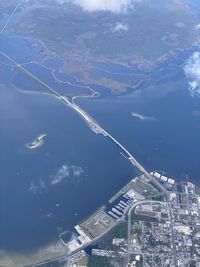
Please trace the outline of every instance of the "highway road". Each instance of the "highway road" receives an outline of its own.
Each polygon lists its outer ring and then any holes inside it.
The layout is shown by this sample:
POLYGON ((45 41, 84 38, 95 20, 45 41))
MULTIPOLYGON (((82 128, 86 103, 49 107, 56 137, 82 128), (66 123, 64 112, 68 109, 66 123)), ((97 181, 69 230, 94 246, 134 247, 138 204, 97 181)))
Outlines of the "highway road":
MULTIPOLYGON (((15 61, 2 51, 0 51, 0 54, 8 60, 27 76, 44 86, 47 90, 66 105, 72 109, 80 115, 91 129, 93 131, 97 134, 102 134, 119 147, 119 148, 125 155, 132 165, 137 169, 151 181, 165 196, 167 201, 169 198, 168 192, 163 185, 152 176, 134 157, 125 147, 110 134, 97 123, 90 115, 74 102, 75 96, 71 102, 67 97, 60 94, 54 89, 46 83, 40 79, 15 61)), ((168 202, 163 202, 144 200, 135 203, 128 211, 128 252, 127 261, 129 261, 131 241, 130 237, 131 229, 131 213, 134 208, 140 204, 159 203, 165 204, 168 202)), ((100 239, 104 236, 116 226, 122 222, 122 220, 119 220, 98 237, 94 239, 89 243, 80 248, 83 249, 89 245, 94 243, 100 239)), ((0 31, 0 35, 5 31, 11 19, 20 5, 24 0, 20 0, 9 17, 5 25, 0 31)), ((80 249, 76 250, 78 251, 73 251, 73 254, 79 251, 80 249)), ((40 264, 34 266, 40 266, 40 264)), ((173 235, 173 229, 172 232, 173 235)), ((176 255, 173 256, 176 257, 176 255)))
MULTIPOLYGON (((125 147, 110 134, 97 123, 90 115, 73 101, 74 100, 70 101, 67 97, 60 94, 54 89, 34 75, 29 71, 19 64, 14 60, 4 53, 5 52, 0 51, 0 55, 2 55, 3 56, 13 64, 26 75, 33 79, 37 82, 44 86, 49 92, 59 100, 79 114, 84 120, 91 129, 93 131, 97 134, 101 134, 110 139, 113 143, 119 147, 119 148, 125 155, 132 165, 136 168, 145 176, 166 196, 166 200, 168 200, 169 196, 168 192, 160 182, 155 179, 133 156, 125 147)), ((102 238, 104 236, 114 227, 122 221, 118 221, 116 224, 111 227, 106 231, 96 238, 91 241, 91 242, 87 244, 80 248, 82 249, 102 238)), ((141 203, 148 203, 151 201, 143 201, 139 202, 132 206, 132 207, 129 211, 129 218, 128 227, 130 233, 130 216, 131 212, 135 206, 140 204, 141 203)), ((76 250, 78 251, 73 251, 72 255, 73 254, 79 251, 80 249, 76 250)), ((160 203, 156 201, 152 201, 154 203, 160 203)), ((129 236, 128 242, 130 243, 130 238, 129 236)))
POLYGON ((0 32, 0 35, 5 31, 13 16, 17 10, 24 0, 23 0, 19 1, 19 2, 14 9, 8 18, 5 24, 2 28, 0 32))
MULTIPOLYGON (((75 250, 67 255, 70 256, 83 249, 95 243, 105 236, 107 234, 118 225, 119 225, 125 220, 125 216, 123 216, 123 217, 119 219, 112 225, 108 228, 107 228, 105 232, 104 232, 100 235, 93 239, 89 242, 86 244, 85 244, 76 250, 75 250)), ((128 211, 127 209, 128 217, 129 218, 130 218, 131 212, 133 209, 135 207, 141 204, 158 203, 166 204, 167 202, 156 201, 150 200, 140 200, 142 201, 137 201, 128 211)), ((131 221, 130 219, 130 223, 128 220, 129 225, 128 226, 130 231, 131 221)))
POLYGON ((166 205, 171 203, 161 201, 147 200, 142 200, 142 201, 134 203, 130 209, 129 208, 128 215, 128 223, 127 238, 127 242, 128 246, 127 251, 127 267, 130 259, 130 255, 131 239, 131 217, 133 209, 137 207, 138 205, 143 204, 157 204, 166 205))
POLYGON ((173 253, 174 265, 176 267, 180 266, 179 265, 177 261, 177 259, 176 246, 174 236, 175 238, 174 231, 174 223, 172 210, 170 207, 170 226, 172 238, 173 253))
POLYGON ((120 148, 125 154, 126 157, 126 154, 129 161, 130 161, 132 165, 136 168, 145 176, 165 195, 167 201, 169 198, 169 194, 165 187, 158 181, 140 164, 126 148, 121 144, 111 135, 104 130, 104 134, 120 148))
POLYGON ((75 111, 79 113, 79 114, 85 121, 91 129, 93 131, 97 134, 101 134, 107 137, 124 152, 128 159, 135 168, 137 169, 144 175, 165 195, 166 199, 169 199, 169 195, 168 192, 162 184, 158 181, 141 165, 125 147, 110 134, 104 129, 85 111, 73 101, 68 101, 70 100, 66 97, 60 94, 54 89, 40 79, 34 75, 29 71, 19 64, 17 62, 1 51, 0 50, 0 55, 2 55, 3 56, 13 64, 26 75, 33 79, 42 85, 61 101, 69 107, 73 109, 75 111))

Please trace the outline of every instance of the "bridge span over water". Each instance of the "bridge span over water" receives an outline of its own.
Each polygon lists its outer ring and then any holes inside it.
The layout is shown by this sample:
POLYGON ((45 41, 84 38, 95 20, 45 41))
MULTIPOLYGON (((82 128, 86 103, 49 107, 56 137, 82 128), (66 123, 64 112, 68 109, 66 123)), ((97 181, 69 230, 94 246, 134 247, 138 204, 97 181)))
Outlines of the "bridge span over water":
POLYGON ((124 153, 127 158, 136 169, 138 170, 150 180, 166 197, 168 200, 168 192, 162 184, 158 181, 141 165, 125 147, 110 134, 97 123, 90 115, 73 101, 69 101, 66 97, 61 97, 62 101, 66 103, 69 107, 73 109, 81 115, 81 116, 86 122, 91 129, 93 131, 97 134, 101 134, 110 139, 114 144, 118 146, 120 150, 124 153))
POLYGON ((8 60, 26 75, 37 82, 44 86, 49 92, 66 105, 75 111, 84 119, 87 124, 91 129, 91 130, 97 134, 101 134, 108 138, 116 145, 117 145, 134 167, 138 170, 150 180, 166 197, 167 200, 169 198, 169 194, 168 192, 162 184, 158 181, 141 165, 125 147, 110 134, 104 129, 100 126, 98 122, 84 110, 72 100, 69 100, 67 97, 60 94, 54 89, 46 83, 44 82, 21 65, 11 58, 6 54, 0 50, 0 54, 8 60))

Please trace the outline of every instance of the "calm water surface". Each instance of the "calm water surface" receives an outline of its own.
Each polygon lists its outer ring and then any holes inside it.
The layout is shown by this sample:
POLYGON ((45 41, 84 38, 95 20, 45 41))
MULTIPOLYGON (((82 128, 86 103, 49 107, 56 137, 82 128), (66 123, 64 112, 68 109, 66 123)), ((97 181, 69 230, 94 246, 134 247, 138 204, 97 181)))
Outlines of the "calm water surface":
MULTIPOLYGON (((95 135, 78 115, 52 96, 41 94, 35 94, 34 91, 46 92, 40 86, 10 67, 10 63, 1 57, 0 118, 0 160, 1 164, 0 185, 0 248, 15 251, 32 250, 57 239, 59 233, 66 229, 70 230, 85 217, 103 204, 118 190, 133 177, 137 174, 128 161, 123 158, 118 149, 103 136, 95 135), (47 133, 43 147, 33 150, 26 149, 26 144, 32 141, 41 133, 47 133), (17 86, 30 93, 22 93, 10 85, 13 80, 17 86)), ((131 93, 116 97, 110 95, 108 90, 99 86, 92 87, 102 93, 101 98, 89 100, 80 99, 76 101, 130 151, 148 170, 161 169, 166 171, 176 179, 183 179, 187 175, 198 183, 199 174, 200 128, 200 117, 196 111, 200 111, 199 99, 195 99, 190 96, 187 89, 188 84, 180 67, 175 70, 169 66, 165 71, 153 73, 152 80, 143 84, 131 93), (132 117, 132 112, 144 115, 152 119, 140 120, 132 117)), ((5 36, 4 43, 0 43, 0 49, 20 63, 34 60, 41 61, 40 53, 44 48, 40 42, 32 49, 32 41, 21 39, 16 36, 5 36), (15 49, 12 48, 13 37, 15 41, 15 49), (19 52, 24 50, 24 57, 19 52)), ((51 72, 36 65, 27 65, 27 68, 55 88, 56 82, 48 78, 51 72)), ((62 62, 47 60, 46 64, 51 67, 55 62, 55 70, 62 66, 62 62)), ((125 71, 124 67, 108 65, 108 70, 125 71)), ((67 77, 62 73, 59 77, 67 81, 67 77)))

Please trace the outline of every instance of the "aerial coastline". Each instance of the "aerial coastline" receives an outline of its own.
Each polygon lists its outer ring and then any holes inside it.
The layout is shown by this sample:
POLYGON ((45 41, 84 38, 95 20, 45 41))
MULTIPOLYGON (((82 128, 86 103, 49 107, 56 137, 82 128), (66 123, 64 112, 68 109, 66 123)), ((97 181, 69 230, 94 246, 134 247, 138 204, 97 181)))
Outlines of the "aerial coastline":
MULTIPOLYGON (((0 106, 2 166, 2 211, 0 257, 0 266, 9 267, 151 267, 200 267, 200 189, 198 185, 199 171, 199 120, 200 116, 198 94, 188 88, 193 86, 196 90, 200 88, 200 81, 186 72, 184 66, 200 58, 199 45, 200 35, 198 2, 194 8, 191 3, 199 0, 171 0, 156 4, 152 1, 116 0, 113 6, 119 2, 141 2, 133 8, 129 7, 121 13, 110 10, 89 10, 84 8, 74 0, 52 1, 35 0, 31 1, 15 0, 5 5, 6 0, 0 0, 0 8, 2 16, 0 20, 0 34, 2 41, 0 45, 0 106), (197 50, 195 58, 190 55, 197 50)), ((87 0, 93 4, 98 0, 87 0)))

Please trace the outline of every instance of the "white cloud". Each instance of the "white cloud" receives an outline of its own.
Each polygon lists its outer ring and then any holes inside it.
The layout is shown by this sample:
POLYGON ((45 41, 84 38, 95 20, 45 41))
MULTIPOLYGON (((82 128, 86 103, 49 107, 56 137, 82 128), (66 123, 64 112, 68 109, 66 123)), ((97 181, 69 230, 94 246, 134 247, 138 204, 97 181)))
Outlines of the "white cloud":
POLYGON ((113 27, 112 32, 116 33, 114 32, 116 32, 120 33, 126 31, 128 31, 129 27, 128 24, 124 24, 124 23, 117 22, 115 26, 113 27))
POLYGON ((200 52, 195 51, 192 55, 186 62, 184 66, 184 71, 189 81, 189 89, 190 93, 193 97, 196 96, 200 97, 200 52))
POLYGON ((51 212, 50 212, 46 214, 46 217, 49 218, 53 218, 54 216, 55 215, 51 212))
POLYGON ((58 171, 55 175, 51 175, 50 178, 50 184, 53 185, 61 183, 65 178, 69 177, 70 173, 69 168, 67 165, 63 165, 58 171))
POLYGON ((196 24, 198 25, 195 25, 195 28, 194 26, 195 30, 200 30, 200 24, 196 24))
POLYGON ((29 188, 30 191, 35 194, 38 192, 38 186, 36 185, 35 184, 32 180, 31 183, 31 184, 29 188))
POLYGON ((32 193, 36 194, 38 193, 42 193, 42 190, 45 189, 46 185, 45 187, 45 183, 43 179, 41 178, 40 177, 38 184, 37 184, 33 181, 32 180, 29 188, 29 189, 32 193))
POLYGON ((80 177, 84 172, 83 168, 81 167, 72 165, 71 168, 72 172, 74 177, 80 177))
POLYGON ((133 8, 135 3, 141 2, 143 0, 71 0, 71 2, 80 6, 83 10, 91 12, 94 11, 108 11, 116 13, 125 12, 130 8, 133 8))
POLYGON ((56 173, 49 176, 48 179, 40 178, 38 182, 36 183, 32 181, 29 187, 29 190, 34 194, 40 193, 40 194, 46 189, 51 186, 53 186, 57 185, 61 183, 65 180, 68 180, 68 182, 73 182, 78 183, 80 182, 82 178, 81 177, 83 173, 84 175, 84 170, 82 167, 73 165, 69 165, 65 164, 66 165, 63 165, 58 169, 56 173))
POLYGON ((68 178, 79 177, 80 177, 80 175, 84 173, 84 171, 81 167, 73 165, 69 166, 70 165, 63 165, 57 172, 55 175, 51 175, 50 178, 50 183, 51 185, 55 185, 60 183, 64 180, 68 178))

